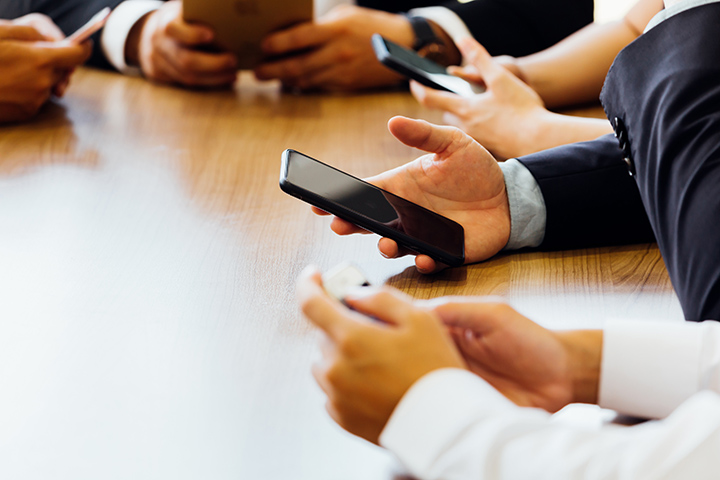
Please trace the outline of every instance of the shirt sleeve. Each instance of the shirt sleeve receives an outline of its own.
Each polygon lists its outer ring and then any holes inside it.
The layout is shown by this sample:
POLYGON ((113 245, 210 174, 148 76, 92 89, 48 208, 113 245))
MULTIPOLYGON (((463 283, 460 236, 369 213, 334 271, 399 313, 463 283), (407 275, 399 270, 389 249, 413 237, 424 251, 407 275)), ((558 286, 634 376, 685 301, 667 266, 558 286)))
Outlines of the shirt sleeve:
POLYGON ((472 34, 465 23, 456 13, 449 9, 444 7, 428 7, 413 9, 408 12, 410 15, 422 17, 433 22, 445 31, 456 44, 462 39, 468 37, 472 38, 472 34))
POLYGON ((522 163, 515 159, 510 159, 499 164, 503 172, 509 204, 511 221, 511 231, 509 240, 504 250, 514 250, 527 247, 538 247, 544 239, 546 223, 546 208, 541 189, 532 174, 522 163))
POLYGON ((110 64, 120 72, 129 75, 140 75, 140 69, 135 67, 128 66, 125 60, 125 48, 127 39, 132 28, 139 20, 149 13, 161 7, 164 2, 157 0, 127 0, 116 7, 108 19, 101 36, 101 45, 104 53, 110 64))
POLYGON ((668 418, 631 427, 608 425, 597 428, 570 425, 554 421, 550 415, 541 410, 517 407, 477 376, 464 370, 446 369, 430 373, 417 382, 405 395, 391 417, 380 438, 381 444, 395 454, 412 475, 422 480, 517 479, 578 479, 632 478, 636 479, 665 478, 694 480, 716 478, 720 462, 716 453, 720 450, 720 396, 711 391, 698 393, 687 401, 668 418))
POLYGON ((599 396, 599 403, 602 407, 615 410, 625 414, 645 418, 661 418, 667 416, 683 402, 699 391, 708 389, 720 393, 720 324, 711 321, 699 323, 689 322, 657 322, 616 320, 607 322, 604 328, 603 350, 599 396))

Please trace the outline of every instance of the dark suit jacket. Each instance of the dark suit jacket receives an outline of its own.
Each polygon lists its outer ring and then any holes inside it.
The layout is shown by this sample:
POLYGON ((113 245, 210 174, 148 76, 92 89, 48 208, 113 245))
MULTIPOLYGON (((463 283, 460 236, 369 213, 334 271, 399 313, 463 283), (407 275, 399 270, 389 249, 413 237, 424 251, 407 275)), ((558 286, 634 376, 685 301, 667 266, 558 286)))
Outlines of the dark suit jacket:
MULTIPOLYGON (((388 11, 401 12, 418 7, 442 4, 455 11, 466 23, 475 37, 494 55, 506 54, 516 56, 526 55, 548 47, 593 21, 593 0, 477 0, 463 4, 456 1, 442 3, 437 1, 425 0, 358 0, 359 5, 388 11)), ((70 34, 90 19, 97 11, 106 6, 115 7, 123 0, 18 0, 0 2, 0 18, 14 18, 32 12, 43 13, 51 17, 66 34, 70 34)), ((99 35, 96 35, 93 56, 88 63, 98 66, 108 66, 99 46, 99 35)))
POLYGON ((466 24, 475 38, 493 55, 524 56, 549 47, 593 21, 594 0, 477 0, 461 3, 456 0, 449 1, 415 0, 358 0, 358 5, 394 12, 405 12, 413 8, 438 5, 444 6, 455 12, 466 24))
POLYGON ((608 117, 614 125, 618 139, 609 136, 590 142, 562 147, 521 158, 540 184, 547 206, 547 229, 542 248, 564 248, 651 241, 656 238, 687 319, 697 321, 708 319, 720 320, 720 42, 716 41, 720 15, 720 4, 716 3, 691 9, 670 18, 636 40, 618 55, 606 79, 601 99, 608 117), (628 170, 634 171, 635 177, 629 176, 628 170))

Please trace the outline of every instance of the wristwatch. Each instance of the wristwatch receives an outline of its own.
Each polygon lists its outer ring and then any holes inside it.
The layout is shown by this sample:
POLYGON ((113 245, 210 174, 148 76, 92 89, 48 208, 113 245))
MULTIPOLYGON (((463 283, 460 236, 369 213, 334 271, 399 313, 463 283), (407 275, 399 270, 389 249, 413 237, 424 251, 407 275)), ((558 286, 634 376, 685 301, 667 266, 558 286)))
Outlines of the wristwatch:
POLYGON ((434 30, 427 19, 423 17, 410 15, 405 14, 413 30, 415 37, 413 48, 420 56, 434 61, 444 66, 447 66, 447 49, 442 40, 436 35, 434 30))

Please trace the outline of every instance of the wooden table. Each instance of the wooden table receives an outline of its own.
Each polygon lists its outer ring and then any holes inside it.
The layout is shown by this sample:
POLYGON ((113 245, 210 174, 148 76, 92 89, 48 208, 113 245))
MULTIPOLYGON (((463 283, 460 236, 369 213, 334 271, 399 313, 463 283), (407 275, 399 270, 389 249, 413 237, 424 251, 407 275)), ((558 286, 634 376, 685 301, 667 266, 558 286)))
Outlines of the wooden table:
POLYGON ((405 163, 419 154, 391 138, 384 125, 395 114, 440 120, 436 113, 423 111, 407 93, 397 92, 342 96, 295 96, 281 93, 275 84, 257 84, 245 76, 236 92, 184 91, 110 73, 79 71, 65 100, 48 108, 33 124, 0 128, 0 477, 32 479, 389 479, 403 471, 388 454, 345 433, 326 416, 323 396, 310 375, 318 335, 299 314, 294 299, 294 283, 300 271, 311 262, 325 269, 352 258, 375 284, 388 283, 423 299, 446 294, 500 295, 537 321, 553 327, 596 326, 607 316, 677 320, 683 317, 655 245, 501 256, 484 263, 425 278, 414 271, 411 259, 385 260, 377 254, 374 236, 337 237, 328 229, 328 220, 314 216, 306 205, 282 193, 278 187, 280 153, 291 146, 362 177, 405 163))

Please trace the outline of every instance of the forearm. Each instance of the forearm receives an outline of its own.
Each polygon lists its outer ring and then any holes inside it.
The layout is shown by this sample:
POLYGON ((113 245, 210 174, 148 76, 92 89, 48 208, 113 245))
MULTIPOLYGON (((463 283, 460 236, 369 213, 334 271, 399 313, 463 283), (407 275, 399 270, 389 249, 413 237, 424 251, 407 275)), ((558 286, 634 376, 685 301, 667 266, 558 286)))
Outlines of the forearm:
POLYGON ((581 403, 596 404, 598 399, 603 343, 603 330, 577 330, 573 331, 563 331, 555 333, 566 351, 568 360, 569 374, 571 378, 573 387, 573 403, 581 403))
POLYGON ((648 23, 663 7, 663 0, 639 0, 622 20, 606 24, 591 24, 548 49, 526 57, 519 58, 515 62, 517 68, 516 73, 538 92, 549 108, 597 100, 608 71, 618 53, 631 42, 640 36, 648 23))
POLYGON ((577 32, 549 49, 515 60, 518 76, 531 86, 541 97, 547 106, 551 108, 588 102, 597 101, 606 75, 615 57, 621 49, 637 37, 638 33, 623 20, 606 24, 592 24, 577 32))
POLYGON ((558 114, 543 109, 538 116, 533 117, 526 127, 524 141, 525 148, 521 148, 517 156, 528 155, 535 152, 573 143, 589 141, 613 132, 612 127, 606 119, 588 118, 558 114))

